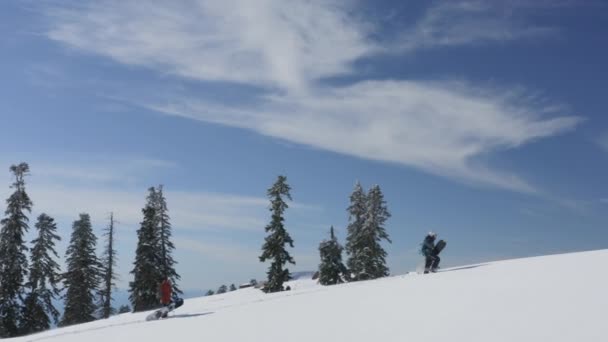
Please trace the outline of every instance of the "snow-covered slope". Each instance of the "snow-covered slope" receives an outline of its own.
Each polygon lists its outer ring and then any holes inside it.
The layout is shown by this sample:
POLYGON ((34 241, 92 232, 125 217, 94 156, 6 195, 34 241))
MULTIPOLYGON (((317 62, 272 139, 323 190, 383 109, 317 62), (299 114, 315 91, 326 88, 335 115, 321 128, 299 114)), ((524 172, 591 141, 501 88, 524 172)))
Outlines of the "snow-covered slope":
POLYGON ((125 314, 105 320, 51 331, 18 339, 14 341, 79 341, 93 342, 126 341, 150 342, 225 341, 287 341, 291 342, 332 341, 442 341, 491 342, 504 341, 600 341, 608 338, 608 313, 608 250, 503 261, 445 270, 436 274, 427 275, 411 274, 370 281, 327 287, 316 286, 311 279, 298 279, 292 291, 268 295, 251 288, 225 294, 188 300, 166 320, 145 322, 146 313, 125 314))

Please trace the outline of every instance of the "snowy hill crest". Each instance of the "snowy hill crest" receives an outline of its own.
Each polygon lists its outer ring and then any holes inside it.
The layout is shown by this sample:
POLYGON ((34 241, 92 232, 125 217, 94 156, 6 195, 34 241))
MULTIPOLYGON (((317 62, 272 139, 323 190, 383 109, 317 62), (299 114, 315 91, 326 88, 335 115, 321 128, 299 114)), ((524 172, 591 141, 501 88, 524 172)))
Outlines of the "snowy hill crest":
POLYGON ((296 280, 292 291, 269 294, 250 288, 215 296, 190 299, 169 318, 161 321, 144 322, 147 313, 125 314, 108 319, 19 338, 13 341, 86 342, 131 341, 164 342, 173 340, 188 341, 320 341, 465 341, 469 342, 508 341, 579 341, 588 339, 598 341, 608 334, 605 311, 608 306, 608 274, 604 271, 608 262, 608 250, 503 261, 448 269, 433 275, 411 274, 323 288, 305 275, 296 280))

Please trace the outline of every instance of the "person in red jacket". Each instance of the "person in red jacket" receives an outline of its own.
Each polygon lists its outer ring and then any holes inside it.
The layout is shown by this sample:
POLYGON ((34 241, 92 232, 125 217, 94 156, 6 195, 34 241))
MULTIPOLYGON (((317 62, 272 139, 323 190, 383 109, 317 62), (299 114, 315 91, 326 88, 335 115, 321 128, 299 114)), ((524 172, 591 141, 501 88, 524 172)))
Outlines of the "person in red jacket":
POLYGON ((173 292, 173 286, 169 278, 165 278, 160 285, 159 292, 160 298, 160 302, 164 308, 156 311, 157 318, 166 318, 170 311, 180 307, 184 304, 184 300, 178 297, 176 293, 173 292))
POLYGON ((171 303, 172 299, 172 286, 171 281, 167 278, 164 279, 160 286, 160 301, 163 306, 167 306, 171 303))

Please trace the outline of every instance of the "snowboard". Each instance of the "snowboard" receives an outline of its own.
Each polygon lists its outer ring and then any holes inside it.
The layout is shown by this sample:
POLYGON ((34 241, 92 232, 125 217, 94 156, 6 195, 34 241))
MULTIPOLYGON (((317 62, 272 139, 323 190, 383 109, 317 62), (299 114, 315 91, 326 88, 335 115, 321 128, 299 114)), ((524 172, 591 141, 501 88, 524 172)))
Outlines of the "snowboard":
POLYGON ((439 240, 435 246, 433 252, 434 255, 439 255, 440 252, 444 249, 447 244, 444 240, 439 240))
POLYGON ((183 299, 179 298, 167 306, 159 309, 155 311, 146 317, 146 321, 149 321, 158 320, 162 318, 166 318, 169 313, 179 307, 183 305, 183 299))

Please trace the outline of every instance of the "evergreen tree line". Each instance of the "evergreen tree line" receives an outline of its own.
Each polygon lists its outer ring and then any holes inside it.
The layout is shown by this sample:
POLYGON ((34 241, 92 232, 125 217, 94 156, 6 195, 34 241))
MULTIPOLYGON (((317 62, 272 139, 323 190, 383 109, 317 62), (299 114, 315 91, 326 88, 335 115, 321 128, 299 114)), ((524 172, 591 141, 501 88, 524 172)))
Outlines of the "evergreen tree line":
MULTIPOLYGON (((350 204, 347 209, 349 216, 349 222, 347 229, 346 248, 339 243, 335 234, 333 225, 330 229, 330 238, 321 242, 319 246, 319 250, 321 261, 319 267, 319 282, 323 285, 330 285, 350 281, 356 281, 374 279, 390 275, 386 261, 387 254, 381 244, 383 240, 392 243, 384 225, 391 215, 380 187, 374 184, 366 193, 358 181, 350 197, 350 204), (342 252, 345 248, 348 257, 346 265, 342 262, 342 252)), ((267 193, 270 203, 271 220, 265 229, 268 234, 262 247, 262 254, 259 258, 261 262, 271 261, 267 274, 267 280, 262 289, 266 292, 276 292, 285 290, 284 283, 292 278, 286 264, 295 264, 295 260, 289 254, 287 247, 293 248, 293 240, 285 228, 285 212, 288 207, 286 200, 292 200, 290 187, 285 176, 279 176, 267 193)))
MULTIPOLYGON (((101 257, 96 256, 97 238, 93 231, 90 216, 85 213, 79 214, 79 219, 73 222, 70 240, 65 254, 66 270, 62 273, 57 261, 59 257, 54 245, 62 239, 57 233, 57 225, 52 217, 44 213, 39 215, 35 224, 36 236, 28 245, 25 240, 25 235, 30 228, 28 216, 31 212, 33 204, 25 189, 25 177, 29 175, 29 166, 26 162, 9 167, 14 179, 11 187, 14 191, 6 201, 7 205, 4 216, 0 223, 0 329, 0 338, 14 337, 47 330, 54 324, 61 326, 83 323, 110 316, 117 311, 112 306, 112 294, 115 287, 117 256, 115 245, 115 217, 110 213, 109 224, 102 234, 105 239, 101 257), (65 305, 62 317, 53 302, 58 299, 63 299, 65 305)), ((158 306, 158 285, 164 278, 170 278, 175 293, 182 293, 177 284, 180 278, 175 269, 176 262, 172 256, 174 246, 171 240, 171 225, 162 185, 150 188, 143 214, 143 220, 138 231, 138 242, 134 267, 131 273, 135 279, 130 283, 130 300, 135 312, 158 306)), ((122 313, 130 311, 129 306, 122 305, 117 312, 122 313)))
MULTIPOLYGON (((27 162, 9 168, 14 177, 13 192, 7 200, 5 216, 0 222, 0 283, 0 337, 12 337, 47 330, 53 323, 63 326, 88 322, 100 318, 106 318, 117 312, 112 306, 112 292, 115 287, 117 256, 115 245, 115 217, 110 213, 109 224, 102 234, 105 239, 101 257, 96 254, 97 238, 93 231, 90 216, 83 212, 72 226, 72 232, 66 254, 66 270, 62 273, 56 261, 59 257, 54 244, 61 239, 57 234, 57 226, 53 218, 46 214, 40 214, 35 225, 37 236, 27 247, 24 237, 29 228, 29 218, 33 204, 25 190, 25 177, 30 173, 27 162), (53 304, 63 290, 65 309, 62 318, 53 304)), ((379 278, 389 275, 386 259, 387 254, 380 244, 383 240, 391 242, 384 226, 390 215, 380 187, 375 185, 366 194, 359 182, 355 184, 348 209, 349 221, 345 248, 337 240, 332 226, 330 230, 330 238, 320 243, 319 282, 324 285, 379 278), (341 261, 344 248, 348 257, 346 265, 341 261)), ((172 255, 175 247, 171 241, 171 227, 167 204, 162 185, 149 188, 142 214, 143 218, 137 231, 137 245, 132 272, 133 280, 129 283, 130 301, 134 312, 159 308, 159 284, 165 279, 170 279, 175 294, 182 293, 178 285, 180 277, 175 268, 176 263, 172 255)), ((259 260, 263 262, 270 261, 266 281, 261 288, 266 292, 283 291, 285 282, 292 278, 287 264, 296 264, 287 247, 293 248, 294 242, 285 226, 285 214, 288 207, 287 200, 291 201, 291 189, 285 176, 279 176, 276 181, 266 192, 270 202, 270 223, 265 227, 266 235, 259 260)), ((235 286, 221 285, 217 293, 237 290, 235 286)), ((118 312, 130 311, 128 306, 122 306, 118 312)), ((207 295, 216 293, 210 289, 207 295)))
MULTIPOLYGON (((236 291, 238 289, 235 284, 230 284, 230 286, 225 286, 227 285, 223 284, 215 291, 209 289, 206 293, 205 291, 205 296, 211 296, 228 292, 236 291)), ((257 281, 255 279, 251 279, 251 280, 248 284, 248 286, 253 286, 257 285, 257 281)))

